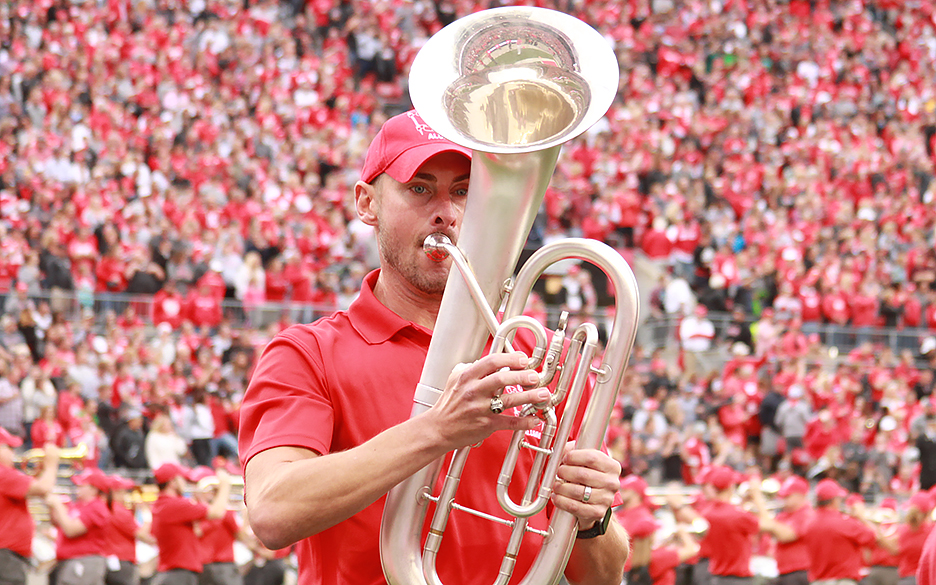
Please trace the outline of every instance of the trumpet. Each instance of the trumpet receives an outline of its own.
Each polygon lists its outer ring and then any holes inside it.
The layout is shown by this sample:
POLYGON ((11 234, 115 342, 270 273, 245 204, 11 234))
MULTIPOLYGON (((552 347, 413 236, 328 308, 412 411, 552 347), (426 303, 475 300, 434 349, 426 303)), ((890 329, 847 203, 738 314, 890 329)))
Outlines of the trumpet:
MULTIPOLYGON (((770 497, 777 495, 781 488, 781 484, 777 479, 770 477, 761 480, 758 487, 761 493, 770 497)), ((750 492, 751 486, 750 481, 746 481, 739 484, 738 489, 738 493, 742 498, 747 496, 750 492)))

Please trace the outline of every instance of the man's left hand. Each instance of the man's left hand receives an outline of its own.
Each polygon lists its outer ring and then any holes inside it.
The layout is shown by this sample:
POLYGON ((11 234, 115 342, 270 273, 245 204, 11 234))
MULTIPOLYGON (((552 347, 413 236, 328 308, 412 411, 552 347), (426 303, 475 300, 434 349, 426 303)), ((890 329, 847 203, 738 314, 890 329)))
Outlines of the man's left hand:
POLYGON ((597 522, 602 520, 608 509, 613 505, 615 494, 619 491, 621 468, 620 463, 599 449, 577 449, 574 441, 569 441, 564 449, 562 462, 558 468, 552 501, 555 506, 572 514, 578 519, 579 530, 587 530, 597 522))

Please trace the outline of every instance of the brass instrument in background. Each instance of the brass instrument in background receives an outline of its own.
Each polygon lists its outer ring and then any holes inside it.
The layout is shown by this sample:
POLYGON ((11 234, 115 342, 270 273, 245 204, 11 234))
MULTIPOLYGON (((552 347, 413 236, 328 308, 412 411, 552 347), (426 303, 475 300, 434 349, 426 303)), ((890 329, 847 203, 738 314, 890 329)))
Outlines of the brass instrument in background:
POLYGON ((659 487, 651 486, 645 490, 645 494, 648 500, 653 504, 657 506, 663 506, 668 505, 670 498, 677 497, 681 502, 689 498, 697 497, 701 492, 701 488, 696 485, 671 484, 659 487))
MULTIPOLYGON (((14 463, 20 466, 23 471, 27 473, 33 472, 39 468, 39 465, 45 456, 45 450, 42 448, 33 448, 26 451, 20 456, 14 459, 14 463)), ((89 449, 85 443, 79 443, 76 447, 64 448, 59 450, 59 458, 60 462, 68 462, 73 465, 86 459, 89 454, 89 449)))
MULTIPOLYGON (((769 497, 776 496, 780 490, 781 484, 777 479, 770 477, 761 480, 759 488, 762 494, 769 497)), ((748 497, 750 490, 750 485, 749 481, 744 481, 738 485, 738 494, 743 498, 748 497)))
MULTIPOLYGON (((440 495, 432 495, 442 465, 440 459, 397 485, 387 496, 380 536, 380 555, 385 576, 391 585, 440 585, 434 562, 452 509, 481 516, 510 527, 511 535, 496 583, 508 583, 527 527, 527 518, 542 510, 550 495, 561 453, 589 376, 598 376, 576 443, 581 448, 600 448, 636 334, 638 311, 637 285, 632 270, 618 252, 601 242, 582 239, 561 240, 540 249, 524 265, 512 286, 509 282, 556 165, 561 145, 584 132, 606 113, 617 92, 619 73, 617 58, 605 38, 579 19, 553 10, 518 6, 485 10, 455 21, 430 38, 415 58, 410 75, 410 94, 415 108, 430 130, 473 151, 468 197, 457 247, 442 234, 432 234, 424 243, 425 252, 436 259, 452 258, 455 269, 451 270, 414 400, 413 417, 434 406, 454 366, 479 359, 490 336, 494 337, 493 352, 507 347, 517 329, 529 329, 538 340, 530 369, 542 367, 539 386, 547 386, 557 373, 559 379, 553 399, 523 412, 528 415, 536 411, 547 421, 538 446, 524 443, 524 432, 515 433, 495 490, 500 504, 512 521, 467 508, 455 502, 455 492, 470 446, 455 452, 440 495), (600 368, 591 366, 598 344, 597 326, 589 323, 574 329, 564 363, 560 363, 564 333, 560 326, 547 348, 547 332, 537 321, 521 315, 536 280, 554 262, 574 258, 589 261, 604 270, 616 295, 615 316, 600 368), (534 450, 533 470, 520 504, 511 500, 506 490, 522 447, 534 450), (437 503, 425 545, 420 543, 430 501, 437 503), (556 421, 555 407, 565 399, 565 416, 556 421), (495 312, 504 305, 504 319, 499 323, 495 312)), ((535 531, 544 538, 540 552, 521 584, 549 585, 559 582, 574 541, 577 523, 571 514, 558 510, 552 514, 548 531, 535 531)))

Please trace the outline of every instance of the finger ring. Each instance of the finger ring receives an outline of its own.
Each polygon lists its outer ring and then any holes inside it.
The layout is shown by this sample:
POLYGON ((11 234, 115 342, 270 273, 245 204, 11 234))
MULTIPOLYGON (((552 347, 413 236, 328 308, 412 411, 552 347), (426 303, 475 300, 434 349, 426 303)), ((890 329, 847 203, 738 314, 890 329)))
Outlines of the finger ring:
POLYGON ((592 488, 589 486, 584 486, 584 489, 582 498, 582 502, 584 503, 588 503, 591 497, 592 493, 592 488))
POLYGON ((492 413, 497 414, 501 414, 504 409, 504 404, 500 397, 495 397, 491 399, 490 405, 490 409, 492 413))

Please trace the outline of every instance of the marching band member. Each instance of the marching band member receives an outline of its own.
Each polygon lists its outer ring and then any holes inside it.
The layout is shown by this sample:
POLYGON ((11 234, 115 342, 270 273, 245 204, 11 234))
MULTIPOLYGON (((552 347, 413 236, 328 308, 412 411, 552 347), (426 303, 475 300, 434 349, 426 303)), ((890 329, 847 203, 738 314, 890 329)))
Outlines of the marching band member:
POLYGON ((931 530, 924 543, 916 574, 917 585, 936 585, 936 530, 931 530))
POLYGON ((22 444, 22 440, 0 426, 0 585, 26 585, 29 560, 32 556, 32 542, 35 529, 33 518, 27 506, 27 498, 31 496, 47 496, 54 487, 58 468, 59 454, 58 447, 52 443, 44 445, 44 457, 42 471, 34 478, 14 468, 14 449, 22 444))
MULTIPOLYGON (((234 544, 236 539, 249 544, 250 539, 239 523, 234 510, 227 510, 221 518, 213 519, 207 518, 198 522, 197 533, 202 554, 203 569, 199 585, 242 585, 243 579, 234 560, 234 544)), ((208 473, 203 473, 197 483, 197 488, 194 493, 196 501, 208 506, 217 495, 219 483, 215 474, 208 469, 208 473)), ((198 468, 193 478, 198 478, 198 468)))
MULTIPOLYGON (((861 580, 861 585, 897 585, 899 580, 898 568, 899 562, 896 543, 891 537, 895 534, 898 517, 896 510, 896 500, 892 498, 884 498, 878 506, 878 517, 875 522, 882 537, 881 542, 876 540, 872 546, 865 550, 865 556, 866 564, 869 568, 868 574, 861 580)), ((853 494, 846 499, 846 512, 853 514, 857 503, 864 504, 861 495, 853 494)))
POLYGON ((184 497, 186 481, 193 482, 192 470, 173 463, 165 463, 155 470, 154 475, 160 491, 157 499, 152 508, 152 533, 159 549, 159 561, 153 585, 197 585, 203 568, 198 539, 195 533, 194 522, 206 519, 220 519, 226 514, 231 480, 223 468, 216 471, 219 482, 218 493, 209 505, 194 502, 184 497))
POLYGON ((698 541, 687 531, 685 525, 677 524, 672 543, 657 547, 653 550, 649 567, 649 571, 654 585, 676 585, 676 571, 677 567, 693 558, 698 554, 700 549, 698 541))
POLYGON ((81 471, 71 477, 76 487, 76 500, 66 505, 58 494, 50 493, 46 498, 52 524, 59 530, 56 545, 56 556, 58 563, 55 569, 57 585, 104 585, 106 566, 105 557, 108 553, 107 527, 111 521, 111 514, 104 499, 110 488, 110 483, 106 475, 96 468, 81 471))
POLYGON ((653 543, 653 535, 657 528, 657 524, 648 504, 646 496, 647 483, 639 475, 629 475, 620 480, 620 493, 623 503, 616 511, 616 516, 618 520, 631 537, 631 552, 625 567, 627 574, 627 584, 632 585, 649 585, 652 581, 650 573, 650 565, 653 543))
MULTIPOLYGON (((751 569, 751 560, 753 552, 752 537, 757 534, 761 527, 758 516, 731 502, 738 479, 738 474, 730 467, 722 465, 713 469, 708 479, 715 491, 714 501, 701 516, 710 524, 705 538, 717 544, 710 549, 709 564, 712 585, 750 585, 753 581, 753 573, 751 569)), ((759 490, 752 490, 752 495, 760 495, 759 490)))
POLYGON ((807 528, 804 539, 809 551, 810 559, 809 579, 812 584, 819 582, 823 585, 833 582, 843 585, 848 583, 857 584, 863 564, 862 557, 862 549, 871 546, 877 538, 875 530, 865 523, 863 517, 863 505, 856 506, 854 518, 839 511, 848 492, 832 479, 822 479, 815 488, 816 506, 814 518, 807 528))
MULTIPOLYGON (((763 530, 773 536, 777 542, 775 556, 778 572, 778 576, 775 585, 809 585, 808 570, 810 565, 808 549, 804 539, 804 534, 813 517, 813 511, 808 501, 809 483, 801 477, 793 475, 787 478, 781 485, 778 495, 783 501, 783 509, 773 518, 765 508, 759 509, 763 530)), ((752 482, 752 489, 759 489, 756 482, 752 482)), ((763 500, 755 498, 755 503, 763 500)))
POLYGON ((242 520, 246 531, 250 532, 254 541, 253 551, 254 559, 244 577, 244 585, 284 585, 286 570, 286 560, 292 552, 292 546, 273 551, 267 548, 253 536, 250 528, 249 515, 245 509, 242 514, 242 520))
MULTIPOLYGON (((685 505, 679 496, 673 495, 667 497, 667 502, 677 522, 688 525, 703 517, 707 510, 715 501, 715 491, 710 480, 711 474, 715 467, 708 466, 702 468, 696 476, 696 480, 701 487, 701 491, 697 498, 689 505, 685 505)), ((691 580, 691 585, 709 585, 711 576, 709 572, 710 552, 716 544, 707 532, 699 542, 699 551, 693 560, 687 561, 692 565, 691 580)))
MULTIPOLYGON (((496 431, 533 431, 542 424, 536 417, 514 416, 516 407, 547 400, 549 391, 538 387, 536 374, 525 369, 529 359, 519 352, 489 354, 453 372, 435 406, 416 418, 409 417, 451 266, 451 259, 439 263, 427 257, 421 244, 428 235, 443 232, 456 241, 461 230, 471 169, 471 151, 440 138, 413 110, 387 120, 367 150, 362 176, 353 189, 358 217, 375 230, 382 267, 366 276, 361 292, 349 309, 310 325, 294 326, 282 332, 263 350, 240 409, 240 458, 245 464, 246 501, 254 531, 266 546, 277 549, 298 542, 299 584, 372 583, 383 579, 378 536, 386 492, 449 451, 485 440, 468 461, 459 492, 463 505, 482 510, 499 509, 492 488, 512 434, 496 431)), ((628 551, 626 532, 612 519, 611 507, 617 503, 621 464, 599 449, 581 449, 567 443, 550 503, 575 516, 579 530, 564 574, 571 583, 620 584, 628 551)), ((451 518, 438 567, 442 581, 458 581, 466 571, 496 574, 502 560, 475 553, 480 546, 499 548, 507 544, 509 532, 489 529, 483 520, 465 513, 451 518)), ((540 547, 526 538, 517 557, 516 572, 527 572, 540 547)), ((532 463, 532 455, 521 456, 516 471, 521 477, 532 463)), ((545 527, 548 521, 546 512, 529 518, 531 527, 545 527)))
POLYGON ((933 524, 929 517, 933 507, 932 495, 924 491, 919 491, 909 499, 906 519, 898 526, 896 536, 899 562, 898 567, 899 579, 899 585, 917 585, 916 574, 920 564, 924 543, 933 531, 933 524))
POLYGON ((111 487, 108 505, 111 512, 111 521, 107 529, 109 545, 107 562, 108 568, 105 579, 106 585, 138 585, 140 581, 136 555, 136 545, 137 539, 152 541, 151 536, 137 525, 132 509, 128 504, 128 491, 136 486, 132 480, 115 475, 108 477, 111 487))

